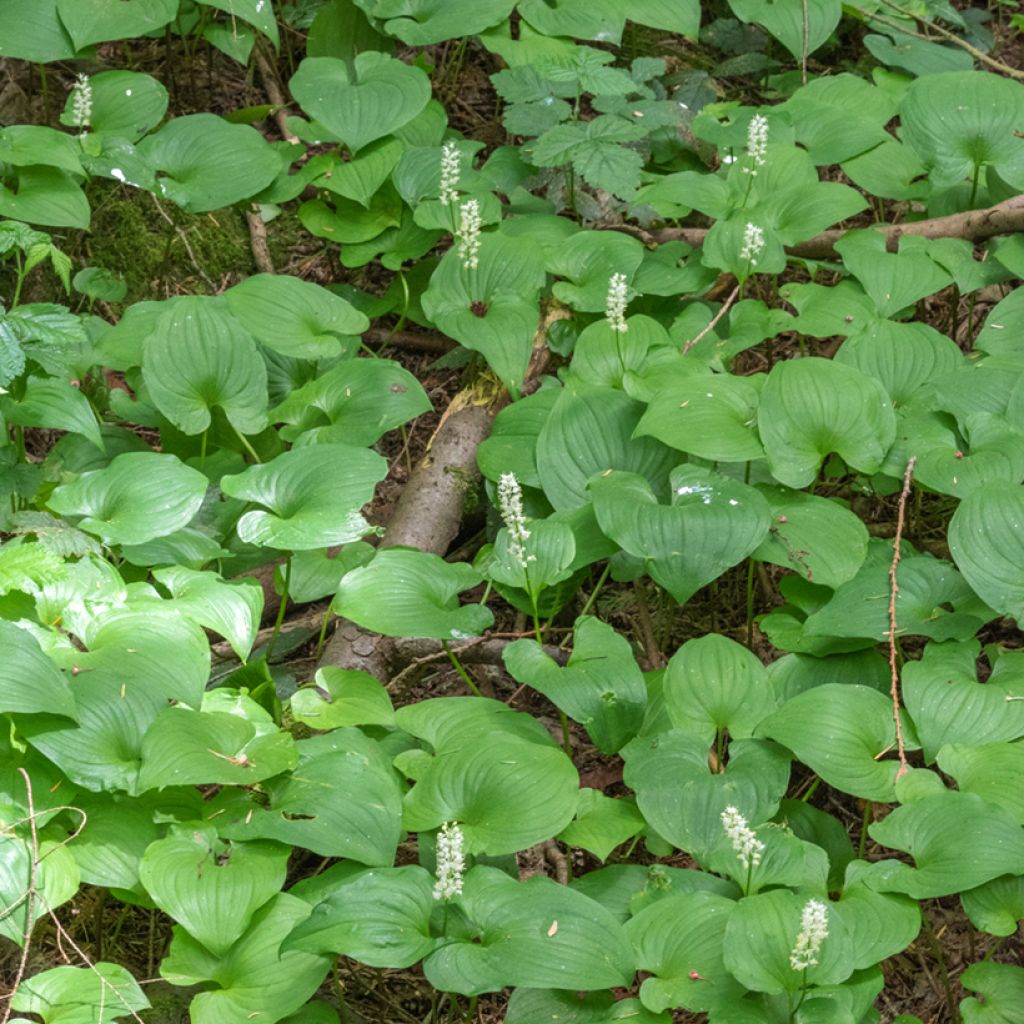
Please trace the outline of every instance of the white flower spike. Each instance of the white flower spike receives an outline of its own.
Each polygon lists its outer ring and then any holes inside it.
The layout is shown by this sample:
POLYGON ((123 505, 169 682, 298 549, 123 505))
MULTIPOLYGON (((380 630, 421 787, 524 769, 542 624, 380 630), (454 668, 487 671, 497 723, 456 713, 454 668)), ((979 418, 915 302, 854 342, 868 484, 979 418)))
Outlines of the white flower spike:
POLYGON ((606 318, 611 330, 617 332, 624 333, 629 329, 625 319, 625 311, 627 304, 627 280, 625 275, 621 273, 611 274, 609 281, 606 302, 606 318))
POLYGON ((721 813, 721 822, 728 838, 743 868, 747 869, 760 863, 765 846, 763 842, 757 839, 756 833, 749 827, 746 819, 735 806, 730 805, 721 813))
POLYGON ((526 569, 528 564, 535 556, 526 554, 525 543, 531 535, 526 526, 526 521, 523 511, 521 486, 514 473, 504 473, 500 479, 498 489, 499 511, 509 536, 509 552, 521 568, 526 569))
POLYGON ((751 165, 744 170, 753 176, 758 174, 757 168, 765 164, 768 139, 769 125, 766 117, 758 113, 751 120, 748 126, 747 151, 751 159, 751 165))
POLYGON ((479 264, 479 252, 481 244, 481 229, 482 225, 478 200, 472 199, 462 204, 460 208, 459 245, 459 255, 465 269, 476 269, 479 264))
POLYGON ((435 900, 447 900, 462 893, 463 886, 463 877, 465 868, 464 847, 464 835, 457 822, 445 822, 437 836, 436 847, 436 879, 432 894, 435 900))
POLYGON ((801 929, 790 955, 790 963, 793 971, 802 971, 819 963, 817 958, 824 940, 828 937, 828 908, 823 902, 811 898, 803 908, 801 920, 801 929))
POLYGON ((740 259, 748 261, 751 267, 755 267, 765 247, 765 239, 763 231, 759 226, 748 222, 745 228, 742 246, 740 252, 740 259))
POLYGON ((458 195, 457 190, 461 175, 461 157, 457 145, 454 141, 449 140, 442 148, 440 167, 440 184, 439 199, 442 205, 448 205, 457 201, 458 195))
POLYGON ((83 129, 90 127, 92 110, 92 89, 89 77, 83 73, 79 73, 72 91, 72 108, 71 117, 74 125, 83 129))

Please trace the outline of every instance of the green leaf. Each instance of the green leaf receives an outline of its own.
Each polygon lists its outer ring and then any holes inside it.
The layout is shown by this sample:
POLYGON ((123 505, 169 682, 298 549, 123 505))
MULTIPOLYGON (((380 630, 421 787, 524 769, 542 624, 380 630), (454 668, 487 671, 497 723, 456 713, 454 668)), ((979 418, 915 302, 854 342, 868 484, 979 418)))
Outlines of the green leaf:
POLYGON ((894 785, 898 763, 892 760, 881 760, 882 755, 894 746, 895 734, 891 700, 877 690, 854 684, 829 683, 804 692, 791 699, 779 710, 761 722, 757 731, 784 745, 830 785, 864 799, 888 803, 895 800, 894 785))
POLYGON ((570 823, 576 811, 578 796, 578 775, 572 763, 561 749, 497 732, 488 735, 486 744, 479 743, 480 733, 466 731, 459 745, 448 745, 434 757, 404 800, 403 826, 410 831, 432 831, 447 821, 458 821, 465 834, 467 852, 495 855, 513 853, 555 836, 570 823))
MULTIPOLYGON (((47 840, 39 840, 37 854, 32 843, 17 835, 5 823, 0 837, 0 935, 19 946, 23 946, 27 931, 29 902, 25 899, 33 869, 33 857, 36 862, 36 890, 32 911, 33 923, 72 898, 78 892, 80 876, 77 864, 65 844, 47 840)), ((32 1012, 40 1011, 22 1004, 19 1008, 32 1012)), ((18 991, 20 995, 26 991, 24 985, 18 991)))
POLYGON ((245 513, 237 523, 238 535, 248 543, 294 551, 348 543, 364 535, 370 528, 359 511, 372 497, 375 485, 387 472, 387 462, 375 452, 342 444, 326 444, 293 449, 277 456, 270 463, 250 466, 243 473, 222 477, 221 488, 225 494, 263 505, 270 511, 254 510, 245 513))
POLYGON ((228 307, 233 315, 257 341, 282 354, 302 359, 323 359, 340 355, 347 338, 365 333, 369 325, 368 319, 343 298, 316 284, 286 275, 256 274, 225 292, 228 307))
POLYGON ((177 299, 158 320, 154 332, 144 341, 143 376, 152 402, 174 425, 187 434, 200 434, 210 427, 212 409, 221 408, 231 424, 242 434, 257 434, 266 426, 267 386, 265 365, 251 337, 227 312, 220 300, 203 297, 177 299))
POLYGON ((763 665, 753 653, 734 641, 717 633, 686 641, 670 659, 663 681, 663 698, 668 715, 675 728, 698 736, 710 745, 719 731, 728 730, 730 736, 736 738, 750 737, 758 724, 777 707, 778 701, 763 665))
POLYGON ((329 970, 330 958, 294 950, 280 952, 281 943, 294 928, 310 914, 309 904, 287 893, 279 893, 256 912, 248 929, 223 957, 214 956, 180 928, 175 928, 169 952, 161 965, 161 975, 173 985, 191 986, 213 982, 216 987, 198 993, 191 1001, 189 1014, 193 1024, 247 1024, 256 1013, 265 1024, 273 1024, 297 1010, 315 993, 329 970))
POLYGON ((945 896, 973 888, 1004 874, 1024 874, 1024 833, 1008 811, 973 794, 947 791, 898 807, 883 820, 869 825, 868 831, 872 838, 882 845, 910 854, 916 867, 894 860, 879 861, 872 865, 869 885, 883 891, 903 892, 917 899, 945 896))
POLYGON ((205 6, 215 7, 231 15, 232 22, 237 18, 250 24, 270 39, 277 48, 280 44, 279 33, 275 13, 270 0, 198 0, 205 6))
POLYGON ((961 903, 972 924, 978 929, 1000 937, 1011 936, 1017 931, 1018 921, 1024 918, 1024 876, 1004 876, 961 893, 961 903))
POLYGON ((512 472, 524 487, 541 488, 536 456, 538 437, 562 389, 556 387, 547 387, 504 407, 496 417, 490 434, 477 449, 477 462, 483 475, 488 479, 497 482, 504 473, 512 472))
POLYGON ((58 168, 41 165, 21 167, 17 174, 17 189, 13 190, 0 184, 0 216, 45 226, 78 228, 87 231, 90 223, 90 209, 88 200, 75 178, 58 168))
POLYGON ((757 548, 752 557, 794 570, 810 582, 835 588, 855 577, 867 554, 869 534, 861 519, 838 501, 785 488, 760 485, 758 489, 769 503, 771 518, 768 539, 757 548))
POLYGON ((949 547, 953 558, 966 580, 982 599, 1000 613, 1009 615, 1024 624, 1024 536, 1020 529, 1024 508, 1024 487, 1009 483, 996 481, 967 495, 955 512, 949 526, 949 547))
POLYGON ((175 118, 139 143, 138 149, 156 171, 165 173, 157 179, 159 193, 191 213, 204 212, 231 205, 258 193, 275 179, 281 168, 281 158, 256 130, 246 125, 234 125, 213 114, 202 113, 175 118))
POLYGON ((11 0, 0 8, 0 56, 9 57, 42 64, 53 61, 74 59, 77 51, 58 14, 56 0, 11 0))
POLYGON ((181 566, 171 566, 153 572, 154 579, 168 588, 178 608, 198 624, 214 631, 228 640, 236 654, 244 661, 252 649, 260 622, 263 608, 264 594, 257 581, 251 578, 227 582, 216 572, 200 572, 181 566))
MULTIPOLYGON (((641 737, 625 748, 625 783, 635 791, 639 808, 647 821, 660 836, 702 861, 721 845, 723 835, 721 815, 726 806, 736 806, 753 826, 775 815, 789 780, 789 758, 779 747, 761 740, 740 739, 730 744, 728 764, 724 772, 712 773, 708 766, 708 747, 700 738, 677 729, 650 737, 641 737)), ((827 872, 827 864, 822 856, 822 880, 827 872)))
POLYGON ((384 27, 388 34, 396 37, 409 46, 426 46, 457 38, 477 35, 483 30, 504 21, 510 15, 515 0, 428 0, 376 0, 367 5, 373 17, 386 20, 384 27))
POLYGON ((630 282, 644 260, 644 249, 636 239, 618 232, 577 231, 551 253, 551 271, 567 280, 555 282, 552 291, 556 298, 580 312, 605 312, 609 279, 614 273, 623 273, 630 282))
POLYGON ((581 39, 598 39, 618 46, 628 12, 614 0, 526 0, 520 0, 517 6, 520 14, 533 28, 547 36, 566 36, 581 39))
POLYGON ((653 1014, 648 1011, 634 998, 617 999, 612 992, 604 991, 584 993, 553 989, 539 989, 517 988, 511 994, 506 1008, 505 1024, 619 1024, 624 1021, 633 1024, 671 1024, 668 1014, 653 1014))
POLYGON ((326 666, 317 671, 314 683, 308 687, 299 688, 289 702, 294 719, 319 731, 354 725, 374 725, 391 726, 394 722, 394 710, 389 695, 380 682, 366 672, 326 666))
POLYGON ((305 444, 337 440, 356 445, 372 445, 387 432, 431 409, 431 403, 417 378, 391 359, 351 359, 343 361, 292 392, 273 412, 274 421, 291 424, 280 431, 284 439, 305 444))
POLYGON ((743 994, 743 987, 727 972, 723 959, 723 945, 728 921, 737 903, 713 892, 684 892, 669 895, 642 910, 628 922, 626 928, 636 950, 638 969, 649 976, 641 983, 640 996, 643 1006, 654 1012, 672 1008, 682 1008, 695 1012, 707 1011, 720 1002, 743 994), (686 921, 686 928, 680 928, 680 921, 686 921))
POLYGON ((907 237, 901 238, 899 253, 888 252, 886 236, 877 231, 865 229, 846 232, 836 245, 845 265, 858 279, 874 303, 880 317, 891 316, 920 299, 942 289, 951 283, 951 275, 928 255, 925 240, 907 237))
POLYGON ((409 968, 434 950, 438 940, 431 936, 430 919, 434 904, 432 875, 418 865, 351 870, 349 865, 341 865, 340 882, 329 885, 329 895, 315 906, 311 914, 291 933, 282 946, 283 951, 295 949, 315 953, 341 954, 375 968, 409 968))
POLYGON ((257 783, 296 767, 297 755, 294 742, 288 733, 280 731, 272 721, 248 720, 236 711, 224 711, 209 707, 206 700, 202 711, 178 707, 168 708, 160 714, 146 732, 142 744, 142 760, 138 785, 140 791, 172 785, 248 785, 257 783))
POLYGON ((380 52, 366 51, 356 55, 351 67, 341 60, 331 57, 306 57, 289 83, 290 90, 305 112, 322 124, 354 152, 406 125, 422 111, 429 101, 431 93, 429 80, 423 71, 380 52))
POLYGON ((1020 966, 985 961, 972 964, 962 974, 960 980, 966 990, 979 993, 979 997, 968 997, 960 1002, 960 1012, 965 1024, 1019 1024, 1024 1018, 1021 1009, 1024 1004, 1024 970, 1020 966))
POLYGON ((635 473, 609 471, 592 479, 589 488, 600 528, 629 554, 644 561, 645 570, 682 605, 698 590, 752 553, 763 540, 769 527, 769 512, 765 500, 755 489, 697 465, 682 465, 671 472, 671 505, 660 505, 647 480, 635 473))
POLYGON ((482 582, 482 576, 467 563, 449 563, 436 555, 404 548, 392 548, 379 552, 367 566, 352 570, 342 579, 333 607, 335 613, 371 630, 391 636, 416 636, 443 639, 464 639, 478 634, 490 626, 494 619, 490 610, 479 604, 459 605, 458 593, 482 582))
POLYGON ((835 361, 853 366, 879 381, 886 389, 895 407, 904 406, 924 384, 953 372, 964 363, 964 356, 954 341, 922 322, 900 323, 888 320, 878 320, 848 338, 838 350, 835 361))
POLYGON ((518 682, 525 683, 546 696, 570 717, 582 724, 598 749, 605 753, 614 753, 637 734, 643 721, 647 700, 647 692, 642 675, 627 641, 606 624, 588 615, 575 622, 573 654, 564 668, 558 666, 536 641, 525 639, 515 641, 503 650, 503 659, 508 670, 518 682))
POLYGON ((1018 679, 993 676, 983 684, 977 681, 978 642, 972 639, 964 643, 928 644, 921 659, 906 662, 902 675, 902 691, 906 707, 912 717, 928 763, 932 762, 946 744, 980 745, 989 742, 1014 740, 1024 735, 1024 690, 1018 679))
POLYGON ((896 434, 896 422, 891 403, 881 384, 851 367, 815 357, 779 362, 769 374, 762 392, 759 416, 759 428, 773 475, 782 483, 797 489, 811 484, 826 457, 835 451, 851 467, 869 474, 877 472, 896 434))
POLYGON ((842 11, 840 0, 782 0, 729 0, 729 6, 741 21, 759 23, 773 36, 798 60, 804 55, 813 53, 823 45, 839 23, 842 11))
POLYGON ((0 645, 4 652, 4 671, 0 679, 0 712, 30 713, 44 712, 77 719, 74 697, 68 683, 52 661, 44 653, 32 633, 0 619, 0 645))
POLYGON ((538 475, 547 497, 556 509, 572 509, 588 503, 587 483, 595 474, 613 470, 644 477, 658 495, 664 495, 667 474, 679 457, 655 439, 632 437, 642 416, 643 405, 612 389, 570 385, 561 391, 538 437, 536 453, 538 475))
POLYGON ((110 544, 140 544, 171 533, 187 525, 200 508, 209 483, 204 475, 180 462, 175 456, 150 452, 132 452, 117 456, 105 468, 86 472, 70 483, 56 487, 48 502, 49 508, 62 515, 83 516, 77 526, 110 544))
POLYGON ((1018 189, 1024 186, 1024 143, 1014 132, 1024 118, 1024 85, 988 72, 972 70, 925 76, 910 84, 901 104, 900 115, 903 137, 916 151, 928 167, 932 181, 939 187, 951 186, 975 175, 981 166, 991 166, 1005 180, 1018 189))
POLYGON ((100 961, 87 967, 61 966, 44 971, 22 981, 12 999, 12 1007, 19 1012, 39 1015, 46 1024, 103 1024, 116 1019, 135 1015, 150 1008, 150 1003, 128 970, 120 965, 100 961))
POLYGON ((167 25, 174 19, 178 8, 177 0, 58 0, 57 5, 61 20, 77 49, 81 49, 91 44, 123 39, 144 34, 167 25))
POLYGON ((903 895, 876 892, 863 881, 865 861, 854 861, 848 871, 840 902, 832 907, 845 924, 850 940, 853 959, 857 969, 868 968, 902 952, 916 939, 921 928, 921 912, 916 902, 903 895))
POLYGON ((584 788, 580 791, 579 801, 575 818, 557 837, 568 846, 580 847, 592 853, 602 861, 606 860, 615 848, 643 831, 646 823, 632 800, 608 797, 599 790, 584 788))
POLYGON ((477 268, 467 270, 455 246, 444 255, 422 298, 424 312, 440 330, 469 348, 481 352, 509 390, 516 394, 527 369, 538 324, 538 294, 545 281, 544 265, 538 248, 525 238, 516 238, 496 233, 482 235, 477 268))
POLYGON ((564 523, 550 519, 544 520, 528 519, 529 527, 525 539, 515 542, 508 527, 499 528, 486 569, 487 575, 497 583, 524 590, 530 597, 531 602, 545 590, 569 579, 575 558, 575 539, 572 529, 564 523))
MULTIPOLYGON (((92 108, 89 127, 92 132, 102 132, 136 142, 161 122, 168 108, 168 93, 162 84, 151 75, 125 70, 102 71, 89 77, 92 100, 92 108)), ((70 93, 60 122, 73 127, 75 123, 71 115, 75 96, 70 93)))
POLYGON ((844 921, 834 906, 820 899, 827 907, 827 935, 821 944, 816 963, 804 970, 795 970, 790 964, 790 955, 801 932, 801 914, 808 900, 805 896, 781 889, 746 898, 739 902, 730 916, 726 928, 724 946, 726 968, 742 984, 752 990, 771 994, 794 993, 807 985, 830 985, 843 983, 854 971, 854 954, 844 921))
POLYGON ((607 911, 586 896, 538 875, 521 883, 496 868, 476 866, 467 873, 460 905, 473 927, 469 936, 455 938, 425 959, 424 974, 435 988, 472 995, 513 985, 532 987, 560 986, 585 991, 629 984, 635 970, 634 953, 623 929, 607 911))
POLYGON ((689 375, 672 379, 657 391, 635 431, 637 436, 649 435, 678 450, 713 461, 740 462, 763 458, 764 452, 755 429, 760 390, 752 379, 724 375, 689 375))
POLYGON ((955 779, 960 791, 974 793, 1008 811, 1018 823, 1024 825, 1024 799, 1016 782, 1024 765, 1024 744, 1004 742, 981 742, 976 744, 952 743, 942 747, 937 758, 938 764, 943 772, 955 779))
POLYGON ((275 843, 255 842, 225 844, 217 839, 213 827, 183 827, 176 833, 149 845, 140 865, 140 880, 155 903, 212 953, 218 956, 226 954, 247 929, 256 910, 278 893, 284 883, 289 850, 275 843))

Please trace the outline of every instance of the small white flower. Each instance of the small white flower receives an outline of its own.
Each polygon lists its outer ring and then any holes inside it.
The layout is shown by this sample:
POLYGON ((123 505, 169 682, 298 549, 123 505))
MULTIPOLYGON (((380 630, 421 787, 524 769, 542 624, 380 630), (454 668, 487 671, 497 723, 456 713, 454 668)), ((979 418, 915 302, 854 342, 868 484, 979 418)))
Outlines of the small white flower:
POLYGON ((447 141, 442 148, 440 167, 440 183, 439 200, 444 206, 457 201, 457 187, 459 183, 461 174, 461 157, 457 145, 454 141, 447 141))
POLYGON ((433 899, 438 900, 447 900, 462 893, 463 886, 463 876, 465 868, 464 847, 464 835, 457 822, 445 822, 437 836, 436 847, 436 880, 433 889, 433 899))
POLYGON ((90 126, 92 110, 92 89, 90 80, 87 75, 79 73, 72 91, 72 110, 71 114, 72 122, 75 126, 85 129, 90 126))
POLYGON ((612 331, 623 333, 628 330, 628 325, 625 320, 625 311, 627 303, 627 280, 625 275, 621 273, 611 274, 609 281, 606 302, 606 316, 609 326, 612 331))
POLYGON ((722 825, 743 868, 747 869, 760 863, 765 846, 763 842, 757 839, 756 834, 748 825, 747 821, 735 806, 730 805, 720 814, 722 825))
POLYGON ((509 552, 521 568, 526 569, 529 561, 534 560, 536 556, 526 554, 525 543, 532 534, 526 527, 526 521, 523 511, 521 486, 514 473, 504 473, 500 479, 498 489, 499 511, 509 536, 509 552))
POLYGON ((752 268, 756 266, 759 258, 765 247, 765 239, 763 231, 759 226, 748 222, 745 228, 742 246, 740 252, 740 259, 748 261, 752 268))
POLYGON ((482 225, 478 200, 472 199, 462 204, 460 208, 460 222, 458 235, 460 239, 459 254, 465 269, 476 269, 479 264, 479 253, 481 242, 481 229, 482 225))
POLYGON ((802 971, 818 963, 818 956, 823 942, 828 936, 828 908, 823 902, 811 898, 803 908, 801 919, 801 929, 790 955, 790 963, 793 971, 802 971))
POLYGON ((746 172, 756 176, 757 168, 764 165, 767 150, 769 126, 767 118, 760 114, 756 114, 751 120, 748 126, 747 151, 751 159, 751 167, 744 168, 746 172))

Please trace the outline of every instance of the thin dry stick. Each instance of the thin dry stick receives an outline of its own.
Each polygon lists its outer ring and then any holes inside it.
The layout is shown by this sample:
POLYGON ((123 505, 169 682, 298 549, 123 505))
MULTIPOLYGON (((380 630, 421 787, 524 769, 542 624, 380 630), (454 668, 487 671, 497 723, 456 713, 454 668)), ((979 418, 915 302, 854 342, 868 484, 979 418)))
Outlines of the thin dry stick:
POLYGON ((155 195, 150 195, 159 213, 175 231, 183 245, 190 260, 197 272, 213 293, 218 293, 218 287, 206 273, 197 259, 193 250, 188 240, 186 232, 178 225, 165 210, 155 195))
POLYGON ((900 698, 899 675, 897 660, 897 629, 896 602, 899 589, 897 579, 897 571, 901 555, 901 544, 904 527, 906 503, 909 495, 916 456, 912 456, 908 461, 903 480, 903 485, 898 504, 896 531, 893 544, 893 556, 889 570, 890 588, 888 642, 892 697, 897 749, 900 765, 896 777, 897 781, 908 771, 900 715, 900 698))
POLYGON ((720 309, 706 326, 693 339, 686 342, 682 350, 684 356, 709 333, 712 331, 728 310, 739 294, 740 286, 741 285, 737 284, 725 301, 720 309))
POLYGON ((0 1024, 7 1024, 13 1009, 13 1000, 25 974, 29 952, 31 935, 34 923, 39 844, 31 779, 23 767, 19 767, 18 771, 23 777, 27 795, 28 819, 32 841, 29 882, 26 899, 26 922, 20 958, 0 1024))

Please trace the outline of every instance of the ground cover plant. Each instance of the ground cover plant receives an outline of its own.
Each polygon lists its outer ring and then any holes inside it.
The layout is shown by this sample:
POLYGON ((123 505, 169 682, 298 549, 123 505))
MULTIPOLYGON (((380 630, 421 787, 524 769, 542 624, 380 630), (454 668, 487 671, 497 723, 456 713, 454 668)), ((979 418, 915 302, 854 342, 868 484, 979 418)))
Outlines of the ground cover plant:
POLYGON ((0 6, 0 847, 0 1024, 194 1020, 195 1024, 358 1024, 363 1021, 783 1024, 1024 1020, 1024 652, 1024 62, 1014 5, 863 0, 6 0, 0 6))

